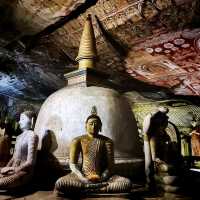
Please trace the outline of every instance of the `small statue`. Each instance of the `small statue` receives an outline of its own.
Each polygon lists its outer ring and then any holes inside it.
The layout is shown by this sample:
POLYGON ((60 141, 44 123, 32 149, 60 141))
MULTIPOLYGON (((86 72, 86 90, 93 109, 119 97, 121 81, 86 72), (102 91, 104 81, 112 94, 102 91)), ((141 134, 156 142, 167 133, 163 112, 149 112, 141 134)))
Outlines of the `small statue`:
POLYGON ((55 187, 56 192, 63 194, 74 194, 88 192, 126 192, 130 191, 131 187, 131 183, 129 179, 117 175, 113 175, 114 158, 113 145, 113 141, 109 138, 99 134, 99 131, 101 131, 102 123, 100 118, 96 112, 96 108, 93 107, 92 114, 87 118, 86 123, 86 134, 75 138, 72 142, 70 148, 70 159, 69 164, 72 172, 69 174, 57 180, 55 187), (79 167, 78 161, 81 154, 82 162, 81 167, 79 167))
POLYGON ((191 137, 191 144, 192 152, 192 156, 200 156, 200 122, 196 122, 192 124, 194 128, 194 130, 190 133, 191 137))
POLYGON ((33 129, 35 118, 35 114, 31 111, 26 111, 22 113, 21 112, 19 124, 21 129, 23 132, 17 137, 13 156, 6 166, 2 168, 0 168, 0 189, 4 189, 5 190, 14 188, 27 184, 31 179, 32 178, 36 160, 37 150, 38 140, 38 136, 34 133, 32 129, 33 129))
POLYGON ((166 129, 168 125, 168 118, 167 114, 169 110, 164 107, 159 107, 157 111, 146 116, 143 123, 144 144, 145 162, 145 170, 147 181, 147 183, 150 188, 155 186, 155 179, 156 175, 163 179, 163 184, 167 184, 166 190, 173 190, 178 189, 169 185, 177 178, 173 173, 173 177, 168 176, 171 170, 176 168, 179 161, 178 156, 179 156, 177 152, 173 152, 175 148, 173 143, 172 143, 169 135, 167 134, 166 129), (164 181, 167 180, 167 182, 164 181))

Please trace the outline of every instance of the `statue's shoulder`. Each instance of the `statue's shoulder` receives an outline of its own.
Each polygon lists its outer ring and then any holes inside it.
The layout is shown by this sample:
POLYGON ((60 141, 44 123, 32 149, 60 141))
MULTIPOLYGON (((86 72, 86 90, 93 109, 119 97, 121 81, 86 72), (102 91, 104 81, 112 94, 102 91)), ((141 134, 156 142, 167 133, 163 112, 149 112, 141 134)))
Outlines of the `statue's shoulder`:
POLYGON ((27 133, 30 137, 34 138, 38 138, 38 135, 32 130, 28 130, 27 133))
POLYGON ((37 134, 36 135, 34 131, 30 130, 28 130, 28 133, 26 134, 28 134, 30 139, 33 141, 35 142, 33 143, 38 143, 39 139, 38 135, 37 134))
POLYGON ((82 139, 86 138, 86 135, 83 135, 75 137, 72 141, 72 143, 76 143, 81 142, 82 139))
POLYGON ((99 135, 99 137, 100 139, 106 141, 104 142, 108 142, 113 143, 113 140, 110 138, 103 135, 99 135))
POLYGON ((18 136, 16 137, 26 136, 28 138, 35 138, 33 139, 38 138, 38 135, 32 130, 27 130, 25 131, 18 136))

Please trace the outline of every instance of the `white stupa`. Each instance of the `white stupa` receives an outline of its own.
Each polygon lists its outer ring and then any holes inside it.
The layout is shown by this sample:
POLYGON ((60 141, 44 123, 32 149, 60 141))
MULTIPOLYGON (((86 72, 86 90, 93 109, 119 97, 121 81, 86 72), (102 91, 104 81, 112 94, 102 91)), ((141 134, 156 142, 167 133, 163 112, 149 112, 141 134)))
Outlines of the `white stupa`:
POLYGON ((102 134, 113 139, 115 150, 115 156, 116 162, 124 161, 130 162, 130 161, 141 157, 142 151, 141 145, 139 142, 137 127, 135 119, 128 102, 125 97, 115 90, 111 88, 107 87, 103 84, 99 84, 105 77, 94 69, 95 65, 96 49, 94 33, 90 17, 89 17, 86 22, 81 40, 79 52, 77 59, 79 63, 79 69, 66 75, 68 81, 68 85, 49 96, 42 106, 38 116, 35 128, 35 132, 39 135, 40 139, 47 129, 53 131, 57 139, 58 147, 55 153, 56 157, 61 161, 67 162, 69 155, 69 149, 72 139, 85 133, 85 120, 90 114, 92 107, 96 106, 98 114, 102 121, 102 134), (99 85, 103 85, 103 87, 99 87, 99 85), (103 77, 101 80, 100 76, 103 77))

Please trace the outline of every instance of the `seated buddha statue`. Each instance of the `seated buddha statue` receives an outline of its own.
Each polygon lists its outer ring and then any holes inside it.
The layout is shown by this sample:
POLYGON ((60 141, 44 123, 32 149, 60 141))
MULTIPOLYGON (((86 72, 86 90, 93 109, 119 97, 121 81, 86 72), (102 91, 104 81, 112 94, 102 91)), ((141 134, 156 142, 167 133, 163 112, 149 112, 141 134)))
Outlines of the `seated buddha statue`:
POLYGON ((147 181, 148 186, 153 186, 155 182, 155 177, 162 179, 165 186, 166 190, 173 190, 178 189, 171 186, 177 177, 174 173, 178 166, 180 161, 178 152, 174 152, 176 151, 175 144, 171 140, 170 136, 167 134, 166 129, 168 125, 168 118, 167 114, 169 109, 164 107, 159 107, 156 111, 147 115, 144 120, 143 125, 144 142, 145 164, 145 170, 147 181))
POLYGON ((37 154, 38 136, 33 132, 33 128, 35 116, 33 112, 31 111, 26 111, 22 113, 21 112, 19 124, 22 131, 22 133, 17 137, 13 156, 12 157, 6 166, 2 168, 0 168, 0 189, 6 190, 11 189, 27 184, 31 179, 32 178, 37 154))
POLYGON ((86 134, 80 136, 75 138, 72 142, 70 148, 70 159, 69 164, 71 171, 71 173, 58 179, 55 185, 55 191, 59 194, 72 194, 92 192, 104 192, 111 193, 126 192, 130 191, 131 187, 131 183, 129 179, 117 175, 113 175, 114 157, 113 145, 113 141, 109 138, 99 134, 99 131, 101 131, 102 123, 100 117, 96 113, 96 109, 92 108, 94 109, 91 115, 87 119, 85 124, 86 130, 86 134), (81 165, 79 165, 79 159, 80 155, 82 159, 81 165))

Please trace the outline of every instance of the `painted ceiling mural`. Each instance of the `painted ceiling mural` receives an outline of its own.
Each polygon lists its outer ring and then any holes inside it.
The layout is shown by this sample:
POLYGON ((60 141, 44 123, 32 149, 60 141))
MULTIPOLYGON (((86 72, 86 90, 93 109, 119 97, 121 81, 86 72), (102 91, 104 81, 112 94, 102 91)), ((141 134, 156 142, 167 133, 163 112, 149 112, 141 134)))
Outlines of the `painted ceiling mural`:
POLYGON ((133 48, 133 50, 127 59, 126 71, 132 76, 140 80, 148 82, 156 85, 168 87, 173 89, 176 95, 177 94, 200 95, 200 57, 199 53, 200 49, 200 29, 195 29, 191 30, 185 29, 186 30, 170 33, 166 33, 161 30, 157 30, 155 34, 151 37, 143 41, 140 41, 138 45, 133 48))
POLYGON ((6 66, 0 68, 0 93, 11 95, 29 97, 32 99, 44 99, 54 91, 65 85, 63 75, 67 72, 76 69, 77 65, 75 61, 77 54, 81 35, 86 16, 92 13, 97 46, 98 55, 97 68, 110 74, 115 81, 120 81, 131 90, 137 89, 137 81, 160 88, 165 88, 176 95, 187 95, 200 96, 200 82, 199 78, 200 72, 200 11, 200 4, 198 0, 94 0, 54 0, 50 1, 46 0, 17 0, 7 1, 3 0, 0 4, 0 9, 5 10, 2 13, 3 17, 0 21, 0 62, 1 66, 6 66))

